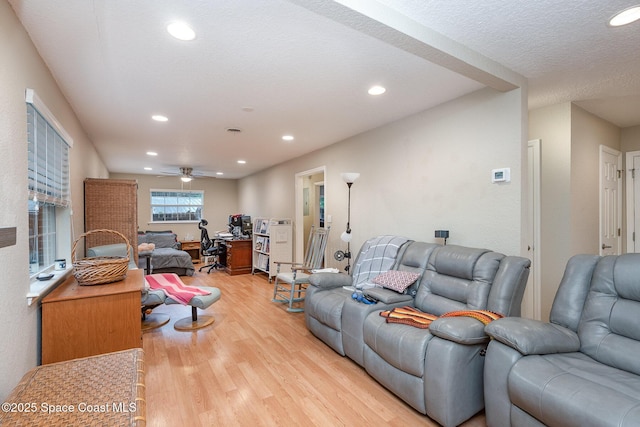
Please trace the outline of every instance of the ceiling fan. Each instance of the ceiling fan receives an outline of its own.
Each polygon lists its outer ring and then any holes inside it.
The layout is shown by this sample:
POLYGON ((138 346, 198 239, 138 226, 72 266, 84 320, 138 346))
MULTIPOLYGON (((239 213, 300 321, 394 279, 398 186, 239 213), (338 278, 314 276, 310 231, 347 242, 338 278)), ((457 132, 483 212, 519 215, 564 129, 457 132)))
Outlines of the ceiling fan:
POLYGON ((179 176, 182 182, 189 182, 193 179, 202 176, 206 175, 193 171, 193 168, 189 167, 179 167, 179 173, 171 172, 162 172, 164 175, 179 176))

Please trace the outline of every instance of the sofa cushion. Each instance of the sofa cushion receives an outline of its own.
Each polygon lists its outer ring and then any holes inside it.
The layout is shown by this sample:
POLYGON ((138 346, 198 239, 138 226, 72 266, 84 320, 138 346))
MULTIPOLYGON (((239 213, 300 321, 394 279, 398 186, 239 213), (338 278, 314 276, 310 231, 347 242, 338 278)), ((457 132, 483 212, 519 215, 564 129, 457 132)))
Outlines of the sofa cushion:
POLYGON ((352 292, 341 288, 337 288, 330 291, 318 291, 314 292, 313 298, 307 298, 305 301, 305 316, 311 316, 320 323, 329 327, 337 331, 341 331, 342 327, 341 323, 342 311, 345 302, 350 297, 352 292))
POLYGON ((364 323, 364 341, 372 351, 387 363, 400 370, 418 377, 423 377, 425 368, 424 359, 427 346, 433 335, 427 330, 401 324, 386 323, 386 319, 380 315, 380 311, 375 311, 368 316, 364 323))
POLYGON ((508 377, 508 388, 511 400, 515 405, 547 425, 580 426, 616 426, 637 425, 637 421, 640 417, 640 377, 600 363, 581 353, 576 352, 541 356, 528 356, 515 363, 508 377))
POLYGON ((419 273, 395 270, 390 270, 377 276, 372 280, 374 284, 379 285, 385 288, 401 293, 405 293, 408 287, 412 285, 420 277, 419 273))
POLYGON ((420 310, 438 315, 444 314, 445 312, 471 309, 487 309, 487 303, 492 284, 504 255, 486 250, 450 245, 436 248, 429 259, 429 263, 420 282, 415 304, 420 310))

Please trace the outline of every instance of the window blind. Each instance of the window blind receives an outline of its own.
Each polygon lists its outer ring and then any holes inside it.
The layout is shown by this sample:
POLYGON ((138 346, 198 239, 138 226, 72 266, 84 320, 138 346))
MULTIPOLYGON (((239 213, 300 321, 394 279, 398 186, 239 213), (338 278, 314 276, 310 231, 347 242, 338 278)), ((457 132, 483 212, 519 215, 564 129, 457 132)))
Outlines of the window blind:
POLYGON ((28 172, 28 181, 29 199, 62 207, 70 206, 69 169, 69 153, 70 143, 61 135, 66 135, 63 129, 55 125, 55 119, 48 120, 46 116, 50 115, 44 105, 38 106, 37 98, 33 92, 28 89, 27 94, 28 172))

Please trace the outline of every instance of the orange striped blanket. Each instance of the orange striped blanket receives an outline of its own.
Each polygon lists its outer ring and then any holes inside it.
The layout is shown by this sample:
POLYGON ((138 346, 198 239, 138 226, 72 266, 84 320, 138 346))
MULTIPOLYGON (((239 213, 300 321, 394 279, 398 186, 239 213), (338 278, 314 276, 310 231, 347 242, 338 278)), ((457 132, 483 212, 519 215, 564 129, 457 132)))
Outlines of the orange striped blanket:
POLYGON ((385 317, 387 323, 398 323, 412 326, 423 329, 427 329, 432 321, 438 318, 449 317, 470 317, 480 321, 486 325, 492 321, 504 317, 500 314, 485 310, 465 310, 449 312, 439 316, 423 312, 413 307, 408 306, 404 306, 380 312, 380 316, 385 317))
POLYGON ((145 280, 151 289, 162 289, 168 298, 169 297, 179 302, 184 305, 188 305, 190 300, 195 296, 202 295, 209 295, 210 292, 197 287, 185 285, 179 277, 174 273, 164 273, 160 274, 154 274, 145 276, 145 280))

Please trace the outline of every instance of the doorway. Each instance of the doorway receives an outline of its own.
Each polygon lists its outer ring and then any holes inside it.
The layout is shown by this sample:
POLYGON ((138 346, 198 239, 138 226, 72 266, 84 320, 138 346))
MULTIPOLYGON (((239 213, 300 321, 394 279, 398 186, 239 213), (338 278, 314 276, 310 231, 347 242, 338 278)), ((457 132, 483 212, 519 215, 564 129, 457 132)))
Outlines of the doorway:
POLYGON ((295 244, 294 253, 294 262, 300 262, 304 259, 306 240, 312 225, 319 226, 323 226, 325 220, 324 216, 326 201, 326 189, 324 183, 326 172, 326 166, 321 166, 316 168, 301 172, 295 174, 295 207, 294 240, 295 244))
POLYGON ((621 188, 622 184, 621 175, 622 157, 620 152, 604 145, 600 145, 600 157, 599 155, 600 171, 599 177, 600 183, 600 195, 599 200, 600 206, 599 233, 600 237, 599 246, 599 253, 601 256, 610 255, 617 255, 621 254, 621 221, 622 217, 621 206, 621 188))

